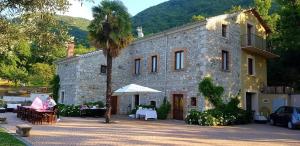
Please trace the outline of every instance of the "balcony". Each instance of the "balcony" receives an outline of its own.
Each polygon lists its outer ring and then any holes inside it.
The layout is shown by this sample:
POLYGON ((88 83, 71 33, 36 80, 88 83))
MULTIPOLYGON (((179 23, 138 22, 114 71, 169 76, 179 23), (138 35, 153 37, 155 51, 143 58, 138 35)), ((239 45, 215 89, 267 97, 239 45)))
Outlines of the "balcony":
POLYGON ((253 34, 246 34, 241 36, 241 48, 246 51, 252 53, 260 55, 269 59, 274 58, 280 57, 272 52, 272 48, 270 44, 266 42, 268 41, 267 40, 260 36, 253 34))
POLYGON ((284 86, 267 86, 263 87, 260 89, 261 93, 270 94, 292 94, 294 93, 294 89, 292 87, 284 86))

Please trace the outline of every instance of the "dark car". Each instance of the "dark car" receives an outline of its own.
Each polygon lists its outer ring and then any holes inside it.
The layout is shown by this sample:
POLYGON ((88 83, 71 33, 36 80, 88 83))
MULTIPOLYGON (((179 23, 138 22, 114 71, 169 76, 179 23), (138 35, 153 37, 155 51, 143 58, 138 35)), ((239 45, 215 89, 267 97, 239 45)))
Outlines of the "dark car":
POLYGON ((287 125, 289 129, 293 129, 300 125, 300 107, 284 106, 280 106, 275 112, 270 115, 270 124, 275 125, 279 124, 283 125, 287 125))

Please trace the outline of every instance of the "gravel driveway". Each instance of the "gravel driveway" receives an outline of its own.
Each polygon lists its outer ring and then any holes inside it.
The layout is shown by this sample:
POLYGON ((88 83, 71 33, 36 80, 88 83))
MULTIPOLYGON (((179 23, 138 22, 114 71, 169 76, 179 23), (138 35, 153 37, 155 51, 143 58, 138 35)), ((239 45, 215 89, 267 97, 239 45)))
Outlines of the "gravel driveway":
MULTIPOLYGON (((105 124, 101 122, 105 119, 99 118, 62 118, 62 121, 53 125, 33 125, 30 138, 23 138, 34 146, 51 146, 49 145, 58 146, 64 145, 75 146, 109 145, 107 146, 118 145, 174 145, 181 146, 185 145, 218 146, 230 146, 234 145, 241 146, 283 146, 287 145, 294 146, 300 145, 300 130, 292 130, 282 127, 278 127, 262 124, 255 124, 221 127, 207 127, 191 125, 187 125, 182 121, 171 120, 159 121, 130 120, 124 117, 114 117, 114 123, 110 124, 105 124)), ((24 122, 16 118, 16 114, 8 113, 0 114, 0 115, 8 118, 8 124, 0 125, 10 131, 14 132, 16 125, 24 122)))

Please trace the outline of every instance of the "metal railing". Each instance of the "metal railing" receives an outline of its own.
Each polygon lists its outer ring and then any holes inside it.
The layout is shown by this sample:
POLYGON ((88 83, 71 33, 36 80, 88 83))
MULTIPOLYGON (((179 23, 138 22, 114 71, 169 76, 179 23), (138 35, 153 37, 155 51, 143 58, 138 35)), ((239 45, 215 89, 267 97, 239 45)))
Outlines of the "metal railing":
POLYGON ((251 47, 263 50, 270 52, 272 52, 272 47, 271 43, 264 38, 255 34, 245 34, 241 36, 241 47, 251 47))

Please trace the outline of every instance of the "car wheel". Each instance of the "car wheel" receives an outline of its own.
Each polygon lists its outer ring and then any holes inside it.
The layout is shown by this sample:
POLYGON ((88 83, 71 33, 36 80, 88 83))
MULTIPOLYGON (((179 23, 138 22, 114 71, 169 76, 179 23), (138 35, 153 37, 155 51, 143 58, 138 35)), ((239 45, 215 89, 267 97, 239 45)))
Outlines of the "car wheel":
POLYGON ((272 125, 276 125, 275 121, 272 119, 270 119, 270 124, 272 125))
POLYGON ((294 129, 294 125, 290 120, 288 123, 288 128, 290 129, 294 129))

